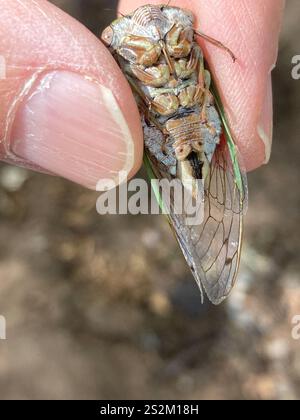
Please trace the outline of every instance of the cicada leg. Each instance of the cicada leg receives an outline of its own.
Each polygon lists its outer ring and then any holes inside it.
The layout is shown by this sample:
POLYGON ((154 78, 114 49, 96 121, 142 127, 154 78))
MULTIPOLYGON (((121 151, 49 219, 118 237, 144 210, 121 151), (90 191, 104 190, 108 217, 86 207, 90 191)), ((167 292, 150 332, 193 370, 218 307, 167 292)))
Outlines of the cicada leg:
POLYGON ((208 121, 207 114, 207 109, 208 105, 213 103, 214 99, 213 96, 210 91, 211 83, 211 76, 209 72, 205 69, 203 56, 202 55, 200 59, 199 74, 199 78, 198 80, 200 88, 204 91, 202 106, 201 115, 201 122, 206 125, 209 130, 210 130, 212 134, 215 134, 215 130, 208 121))
POLYGON ((227 52, 231 57, 234 63, 237 59, 234 53, 227 47, 224 44, 217 40, 205 34, 200 31, 196 31, 195 29, 195 34, 203 39, 219 48, 220 48, 227 52))
POLYGON ((158 60, 160 56, 161 52, 161 46, 154 43, 149 39, 134 35, 129 34, 124 37, 121 44, 118 49, 118 54, 130 62, 134 62, 134 63, 148 67, 154 65, 158 60))
POLYGON ((189 86, 183 89, 178 96, 179 102, 180 100, 180 105, 185 108, 190 108, 200 103, 203 97, 204 90, 201 86, 197 85, 199 86, 189 86))
POLYGON ((160 46, 164 55, 165 58, 168 66, 169 68, 170 74, 174 75, 175 78, 177 78, 176 72, 175 70, 175 66, 173 61, 170 56, 166 46, 164 42, 165 41, 160 41, 160 46))
POLYGON ((200 47, 196 46, 194 46, 188 60, 186 58, 180 59, 179 60, 175 62, 175 67, 177 76, 182 79, 186 79, 192 76, 195 71, 196 73, 199 64, 199 60, 201 56, 201 52, 200 47))
POLYGON ((167 49, 171 57, 174 57, 175 59, 187 57, 190 53, 192 48, 193 42, 193 31, 189 28, 185 28, 180 24, 175 24, 171 29, 167 35, 166 38, 167 49))
POLYGON ((142 82, 147 85, 154 87, 160 87, 166 84, 170 79, 170 72, 168 66, 165 64, 161 64, 156 67, 152 67, 145 69, 141 66, 134 65, 130 65, 130 70, 134 75, 136 77, 142 82))
POLYGON ((139 95, 147 107, 147 108, 151 107, 152 103, 152 102, 146 95, 138 86, 131 77, 127 75, 127 79, 131 87, 135 93, 139 95))
POLYGON ((151 109, 153 106, 153 101, 150 100, 146 95, 128 75, 127 79, 130 84, 133 91, 137 94, 138 104, 139 108, 143 115, 145 115, 146 119, 159 129, 159 130, 165 134, 167 134, 166 130, 151 114, 151 109))
POLYGON ((162 116, 167 117, 172 115, 175 114, 179 107, 179 100, 177 96, 171 93, 165 93, 167 94, 163 94, 156 96, 151 106, 151 110, 153 110, 162 116))

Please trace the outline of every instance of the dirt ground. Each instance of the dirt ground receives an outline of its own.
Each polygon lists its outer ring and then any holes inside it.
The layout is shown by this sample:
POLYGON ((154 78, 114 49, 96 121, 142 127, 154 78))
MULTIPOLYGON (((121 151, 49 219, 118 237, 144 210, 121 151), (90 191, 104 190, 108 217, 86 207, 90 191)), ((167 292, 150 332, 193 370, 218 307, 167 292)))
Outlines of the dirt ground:
MULTIPOLYGON (((153 216, 98 216, 95 210, 97 195, 62 180, 2 165, 0 169, 0 312, 7 320, 7 341, 0 341, 0 399, 300 399, 300 342, 292 339, 292 318, 300 313, 299 248, 300 222, 299 218, 300 82, 291 78, 291 57, 300 53, 299 0, 288 0, 281 42, 278 66, 274 72, 275 118, 275 135, 271 164, 249 175, 250 203, 246 223, 245 246, 238 286, 229 300, 219 307, 201 306, 197 289, 163 217, 153 216)), ((113 7, 116 2, 96 0, 54 1, 96 32, 113 17, 113 7)))

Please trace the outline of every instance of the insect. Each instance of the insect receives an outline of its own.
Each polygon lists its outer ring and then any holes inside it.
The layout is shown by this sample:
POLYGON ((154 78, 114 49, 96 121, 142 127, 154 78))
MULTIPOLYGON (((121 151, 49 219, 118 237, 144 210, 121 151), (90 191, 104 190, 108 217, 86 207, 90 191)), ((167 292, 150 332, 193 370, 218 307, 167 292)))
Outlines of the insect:
POLYGON ((235 60, 233 53, 221 43, 194 29, 194 17, 190 11, 180 8, 167 5, 146 5, 139 8, 131 14, 118 19, 102 32, 102 40, 112 53, 126 76, 135 96, 140 110, 144 132, 145 150, 145 163, 151 178, 166 179, 177 179, 185 186, 192 180, 191 193, 194 199, 200 193, 199 182, 205 187, 201 202, 203 213, 202 223, 191 225, 187 222, 187 213, 176 214, 174 206, 170 206, 169 221, 186 260, 203 295, 204 290, 212 304, 219 304, 227 297, 235 284, 241 255, 243 224, 243 218, 247 205, 247 185, 246 176, 239 163, 238 151, 231 134, 220 98, 213 83, 201 49, 196 41, 197 36, 201 36, 208 41, 225 50, 235 60))

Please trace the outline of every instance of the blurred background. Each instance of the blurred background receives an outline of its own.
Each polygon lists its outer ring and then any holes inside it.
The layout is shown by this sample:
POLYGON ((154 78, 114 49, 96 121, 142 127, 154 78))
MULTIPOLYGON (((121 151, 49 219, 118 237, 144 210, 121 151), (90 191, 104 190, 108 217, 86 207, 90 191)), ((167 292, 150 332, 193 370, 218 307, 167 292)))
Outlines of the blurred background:
MULTIPOLYGON (((157 216, 98 216, 95 209, 97 195, 60 179, 32 173, 2 164, 0 170, 0 314, 7 318, 7 341, 0 341, 0 399, 45 399, 300 399, 300 342, 292 339, 292 318, 300 313, 299 248, 300 222, 299 218, 300 82, 291 79, 292 57, 300 53, 299 0, 288 0, 281 41, 278 67, 274 70, 275 130, 273 154, 270 164, 249 175, 250 205, 246 221, 245 244, 239 283, 228 301, 219 307, 200 305, 199 293, 164 218, 157 216)), ((116 0, 56 0, 52 2, 81 21, 96 34, 115 17, 116 0)))

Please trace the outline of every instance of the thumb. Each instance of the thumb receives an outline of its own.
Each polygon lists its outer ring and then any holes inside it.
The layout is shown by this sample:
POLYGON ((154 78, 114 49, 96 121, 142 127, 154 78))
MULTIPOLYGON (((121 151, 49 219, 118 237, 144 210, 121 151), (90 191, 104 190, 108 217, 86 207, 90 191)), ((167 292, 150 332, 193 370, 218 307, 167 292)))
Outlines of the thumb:
POLYGON ((101 178, 117 180, 120 172, 126 172, 130 177, 138 170, 142 159, 142 134, 138 111, 129 87, 125 79, 107 50, 86 28, 45 0, 24 0, 12 1, 0 0, 0 136, 0 158, 4 161, 61 176, 85 186, 94 189, 101 178))

